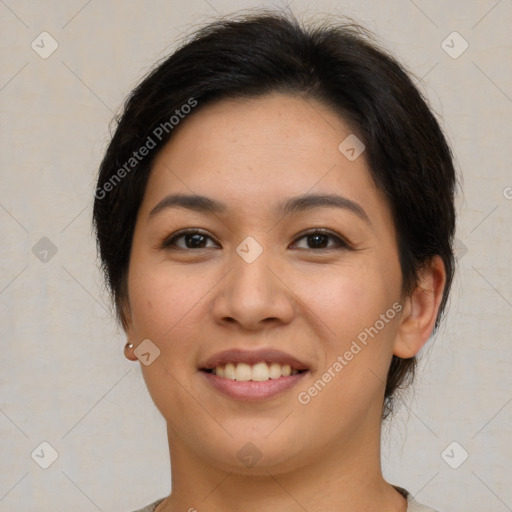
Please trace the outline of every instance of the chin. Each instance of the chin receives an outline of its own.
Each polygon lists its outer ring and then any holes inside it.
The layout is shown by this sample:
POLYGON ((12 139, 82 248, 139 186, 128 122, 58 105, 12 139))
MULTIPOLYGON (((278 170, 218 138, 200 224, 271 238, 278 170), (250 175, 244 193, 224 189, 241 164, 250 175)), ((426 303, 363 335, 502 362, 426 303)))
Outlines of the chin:
MULTIPOLYGON (((199 456, 203 457, 207 456, 213 464, 223 471, 255 476, 268 476, 268 474, 275 474, 284 473, 295 469, 300 465, 299 461, 308 458, 304 452, 303 441, 296 442, 297 435, 292 435, 289 428, 282 428, 281 432, 277 431, 276 426, 279 422, 274 422, 270 430, 266 421, 259 429, 255 427, 254 422, 252 422, 251 434, 248 433, 247 425, 239 425, 241 430, 228 430, 233 433, 233 437, 224 436, 220 439, 216 439, 214 444, 210 443, 206 446, 202 443, 202 450, 199 456)), ((307 433, 303 433, 301 437, 305 439, 307 433)))

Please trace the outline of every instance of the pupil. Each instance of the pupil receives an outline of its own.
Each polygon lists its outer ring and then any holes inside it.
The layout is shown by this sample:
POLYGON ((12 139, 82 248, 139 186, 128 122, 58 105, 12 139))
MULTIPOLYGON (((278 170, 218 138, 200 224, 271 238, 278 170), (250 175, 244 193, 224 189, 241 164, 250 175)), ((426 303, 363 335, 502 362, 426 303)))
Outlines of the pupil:
POLYGON ((309 237, 310 243, 311 241, 310 246, 312 246, 316 248, 325 248, 327 244, 327 239, 328 239, 327 235, 321 234, 316 234, 314 235, 310 235, 309 237))
POLYGON ((187 238, 187 246, 189 247, 193 247, 197 248, 204 247, 204 242, 205 236, 201 234, 194 234, 192 235, 188 235, 187 238))

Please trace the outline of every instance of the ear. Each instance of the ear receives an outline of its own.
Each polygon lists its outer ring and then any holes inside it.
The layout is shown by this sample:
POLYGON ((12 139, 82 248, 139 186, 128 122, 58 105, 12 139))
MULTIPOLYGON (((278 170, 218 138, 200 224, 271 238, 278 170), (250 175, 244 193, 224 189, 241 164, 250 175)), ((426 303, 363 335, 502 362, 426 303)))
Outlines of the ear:
POLYGON ((119 301, 121 302, 118 304, 119 312, 119 317, 126 335, 126 344, 131 344, 134 346, 130 349, 127 349, 125 344, 124 353, 125 357, 131 361, 136 361, 139 359, 134 355, 134 350, 136 347, 136 337, 134 333, 133 325, 132 320, 131 309, 127 299, 119 301))
POLYGON ((440 256, 436 255, 425 268, 421 271, 417 287, 405 301, 395 342, 393 348, 393 355, 405 359, 414 357, 428 340, 433 330, 441 302, 446 281, 446 272, 444 264, 440 256))

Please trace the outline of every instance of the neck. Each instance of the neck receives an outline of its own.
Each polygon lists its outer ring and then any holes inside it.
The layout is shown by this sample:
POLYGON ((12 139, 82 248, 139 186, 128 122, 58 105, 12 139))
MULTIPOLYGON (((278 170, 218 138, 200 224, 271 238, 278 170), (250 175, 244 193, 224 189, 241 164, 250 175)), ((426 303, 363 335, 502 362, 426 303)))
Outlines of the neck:
POLYGON ((403 512, 407 510, 406 499, 384 480, 380 466, 380 428, 376 432, 363 432, 351 438, 349 442, 341 442, 336 446, 328 445, 304 466, 283 469, 283 466, 253 468, 242 473, 235 468, 222 468, 217 465, 208 463, 196 453, 179 442, 172 431, 168 430, 170 450, 172 454, 172 494, 158 507, 156 512, 196 511, 223 512, 242 509, 246 512, 260 512, 264 510, 278 510, 283 512, 336 510, 340 512, 354 512, 362 510, 385 512, 403 512))

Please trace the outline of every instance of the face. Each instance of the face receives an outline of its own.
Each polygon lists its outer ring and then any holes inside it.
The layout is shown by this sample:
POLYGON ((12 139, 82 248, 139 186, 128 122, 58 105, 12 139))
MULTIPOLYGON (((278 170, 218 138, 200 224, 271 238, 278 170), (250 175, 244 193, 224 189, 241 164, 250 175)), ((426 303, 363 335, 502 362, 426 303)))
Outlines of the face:
POLYGON ((400 322, 401 274, 394 226, 387 203, 372 181, 363 153, 355 160, 349 150, 346 157, 338 147, 353 131, 328 107, 309 99, 277 94, 254 99, 226 100, 205 107, 185 120, 155 161, 137 218, 128 275, 127 336, 136 346, 148 338, 151 364, 141 366, 151 397, 167 421, 171 448, 227 470, 249 472, 250 458, 259 459, 257 468, 278 472, 319 459, 323 454, 352 452, 378 436, 385 382, 400 322))

